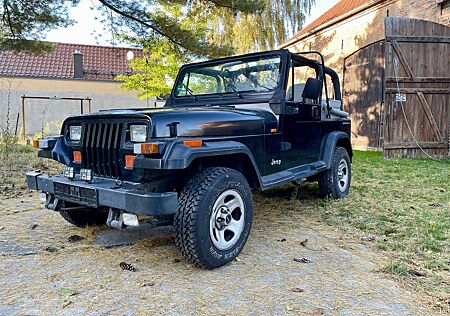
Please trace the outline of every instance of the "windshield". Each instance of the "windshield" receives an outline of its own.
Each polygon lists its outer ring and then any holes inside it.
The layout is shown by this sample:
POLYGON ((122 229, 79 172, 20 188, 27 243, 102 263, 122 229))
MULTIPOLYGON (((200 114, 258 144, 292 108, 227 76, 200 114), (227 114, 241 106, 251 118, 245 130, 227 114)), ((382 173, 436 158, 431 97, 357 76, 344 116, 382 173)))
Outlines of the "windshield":
POLYGON ((280 69, 281 59, 279 55, 270 55, 268 56, 244 57, 240 59, 231 61, 222 61, 203 66, 194 66, 185 68, 179 78, 176 84, 174 93, 176 97, 233 93, 248 92, 269 92, 274 90, 278 87, 280 80, 280 69))

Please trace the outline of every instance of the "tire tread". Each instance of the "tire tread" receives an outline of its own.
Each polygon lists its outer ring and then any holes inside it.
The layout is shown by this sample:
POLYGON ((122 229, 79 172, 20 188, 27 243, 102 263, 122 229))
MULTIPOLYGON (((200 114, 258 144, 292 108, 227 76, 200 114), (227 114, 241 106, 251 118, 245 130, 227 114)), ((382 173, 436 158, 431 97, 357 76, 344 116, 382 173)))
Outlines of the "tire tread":
MULTIPOLYGON (((322 197, 328 197, 336 199, 343 197, 341 193, 340 195, 337 188, 337 185, 334 180, 334 176, 333 172, 340 160, 345 157, 349 160, 348 151, 343 147, 339 146, 335 148, 332 159, 330 168, 323 172, 318 175, 318 179, 319 195, 322 197)), ((349 163, 349 169, 351 166, 349 163)), ((350 186, 350 183, 347 185, 350 186)))
POLYGON ((199 244, 197 226, 197 221, 200 214, 200 205, 204 197, 208 193, 215 182, 221 177, 231 172, 237 172, 231 168, 217 167, 212 167, 203 170, 199 173, 193 176, 192 178, 186 185, 179 196, 179 208, 174 217, 175 237, 176 244, 180 250, 182 256, 188 261, 202 268, 211 269, 212 267, 205 262, 201 257, 199 253, 199 244))

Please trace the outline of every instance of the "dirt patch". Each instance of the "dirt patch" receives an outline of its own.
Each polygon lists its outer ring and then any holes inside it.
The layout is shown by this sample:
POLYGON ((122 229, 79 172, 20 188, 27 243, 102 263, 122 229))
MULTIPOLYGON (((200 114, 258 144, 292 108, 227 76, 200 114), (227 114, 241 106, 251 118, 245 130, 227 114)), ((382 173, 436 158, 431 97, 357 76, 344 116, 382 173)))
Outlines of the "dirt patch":
POLYGON ((36 250, 36 254, 24 256, 1 250, 0 271, 0 314, 59 315, 148 314, 160 313, 165 315, 194 314, 272 314, 283 315, 287 314, 396 315, 433 314, 430 309, 420 304, 416 296, 394 281, 377 272, 387 259, 376 253, 357 238, 352 242, 335 228, 321 224, 300 210, 279 202, 289 197, 273 197, 286 194, 284 189, 267 194, 257 194, 255 198, 255 218, 251 236, 237 261, 215 270, 200 270, 181 259, 170 233, 147 239, 128 246, 105 248, 95 244, 96 237, 104 232, 105 228, 79 229, 67 223, 56 213, 44 209, 35 195, 26 194, 20 199, 4 199, 0 208, 3 228, 0 232, 0 241, 36 250), (74 234, 85 238, 74 243, 67 240, 74 234), (125 270, 119 265, 124 262, 134 267, 136 271, 125 270), (293 258, 309 258, 298 263, 293 258))

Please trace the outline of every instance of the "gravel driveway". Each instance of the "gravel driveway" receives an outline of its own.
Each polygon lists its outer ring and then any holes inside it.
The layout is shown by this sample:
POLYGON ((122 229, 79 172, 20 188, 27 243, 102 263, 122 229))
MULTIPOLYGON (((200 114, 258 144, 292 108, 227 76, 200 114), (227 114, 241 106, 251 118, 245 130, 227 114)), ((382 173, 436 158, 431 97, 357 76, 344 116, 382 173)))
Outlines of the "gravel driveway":
POLYGON ((169 230, 159 230, 159 236, 143 240, 131 245, 110 248, 99 246, 95 237, 116 232, 105 232, 105 228, 79 229, 65 222, 58 214, 44 209, 34 193, 27 193, 15 198, 2 200, 0 208, 0 315, 86 315, 149 315, 153 314, 176 315, 300 315, 429 315, 433 312, 418 303, 416 297, 394 281, 377 272, 384 259, 372 249, 368 241, 365 245, 359 240, 350 240, 335 229, 318 222, 304 212, 292 209, 283 202, 286 197, 276 194, 257 194, 255 198, 255 219, 250 238, 238 259, 227 266, 211 271, 201 270, 185 262, 178 253, 169 230), (137 271, 122 270, 119 265, 122 261, 131 264, 137 271), (69 242, 68 238, 75 234, 85 238, 76 242, 69 242), (293 258, 308 258, 311 262, 296 262, 293 258))

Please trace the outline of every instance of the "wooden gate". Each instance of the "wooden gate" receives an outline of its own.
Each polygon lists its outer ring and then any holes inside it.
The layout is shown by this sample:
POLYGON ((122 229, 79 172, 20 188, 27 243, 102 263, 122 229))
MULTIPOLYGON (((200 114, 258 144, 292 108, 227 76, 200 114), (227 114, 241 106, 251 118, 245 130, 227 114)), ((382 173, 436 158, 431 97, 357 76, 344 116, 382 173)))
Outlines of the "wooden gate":
POLYGON ((428 21, 405 18, 391 17, 385 19, 386 44, 385 49, 385 97, 384 110, 385 114, 384 127, 384 154, 386 158, 395 157, 448 157, 450 153, 449 147, 450 93, 450 28, 443 25, 428 21))
POLYGON ((345 111, 350 113, 352 124, 352 145, 356 148, 382 149, 382 103, 384 99, 384 59, 385 45, 384 40, 369 45, 358 50, 345 58, 344 62, 343 95, 343 103, 345 111))

